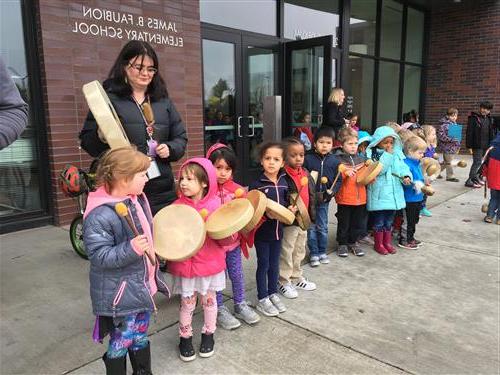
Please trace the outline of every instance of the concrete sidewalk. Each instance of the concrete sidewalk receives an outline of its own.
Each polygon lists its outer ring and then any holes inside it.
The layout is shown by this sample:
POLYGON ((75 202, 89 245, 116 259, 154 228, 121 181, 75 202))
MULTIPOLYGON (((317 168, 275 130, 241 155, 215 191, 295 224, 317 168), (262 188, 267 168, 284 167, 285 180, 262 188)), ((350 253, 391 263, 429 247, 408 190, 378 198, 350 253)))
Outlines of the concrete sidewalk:
MULTIPOLYGON (((289 309, 277 318, 264 318, 254 327, 245 326, 230 332, 219 329, 216 334, 216 355, 184 365, 178 358, 177 343, 178 300, 167 301, 162 297, 157 298, 160 311, 150 330, 154 374, 179 373, 396 373, 499 374, 499 289, 500 267, 499 246, 500 226, 484 223, 481 211, 482 191, 465 189, 462 183, 451 183, 438 180, 435 185, 437 192, 429 201, 434 217, 422 218, 417 228, 417 237, 425 241, 425 246, 417 251, 399 249, 398 254, 383 257, 369 250, 366 257, 341 259, 332 254, 332 262, 315 269, 305 266, 306 275, 319 285, 315 292, 301 292, 298 299, 284 301, 289 309)), ((93 320, 88 292, 88 263, 72 253, 67 231, 52 226, 0 236, 0 306, 0 373, 45 374, 61 373, 96 374, 104 372, 101 356, 106 346, 94 344, 90 338, 93 320)), ((248 299, 255 299, 255 256, 245 263, 248 299)), ((202 316, 198 310, 194 320, 196 347, 199 342, 202 316)), ((330 247, 334 245, 335 221, 333 204, 331 210, 330 247)), ((463 180, 466 170, 458 170, 459 176, 463 180)))

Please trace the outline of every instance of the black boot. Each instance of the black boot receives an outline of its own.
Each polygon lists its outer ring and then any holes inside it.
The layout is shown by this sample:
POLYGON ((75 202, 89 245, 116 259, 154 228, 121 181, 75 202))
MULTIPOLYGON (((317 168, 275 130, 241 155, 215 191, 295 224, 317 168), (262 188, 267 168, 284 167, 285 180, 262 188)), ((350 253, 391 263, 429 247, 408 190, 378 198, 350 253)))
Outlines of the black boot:
POLYGON ((131 349, 128 350, 130 361, 132 365, 133 371, 133 375, 152 375, 151 368, 151 359, 150 348, 150 344, 148 341, 148 345, 144 348, 135 351, 131 349))
POLYGON ((202 338, 200 347, 200 351, 199 353, 201 357, 206 358, 210 357, 213 355, 214 351, 214 343, 215 345, 214 339, 214 335, 212 334, 203 334, 202 332, 202 338))
POLYGON ((106 354, 104 354, 102 358, 105 364, 106 368, 106 375, 126 375, 126 356, 122 357, 114 358, 108 358, 106 354))
POLYGON ((180 354, 180 359, 183 361, 188 362, 193 360, 196 358, 196 354, 194 348, 192 344, 192 337, 186 338, 181 337, 180 340, 179 346, 180 354))

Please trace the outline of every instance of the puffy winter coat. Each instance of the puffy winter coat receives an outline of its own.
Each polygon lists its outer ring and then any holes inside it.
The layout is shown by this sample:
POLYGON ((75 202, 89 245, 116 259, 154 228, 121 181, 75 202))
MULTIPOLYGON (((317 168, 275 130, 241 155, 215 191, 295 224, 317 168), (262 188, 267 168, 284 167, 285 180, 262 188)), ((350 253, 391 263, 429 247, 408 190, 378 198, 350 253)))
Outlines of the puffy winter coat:
MULTIPOLYGON (((156 157, 161 176, 148 181, 145 186, 144 191, 149 200, 153 214, 176 199, 174 179, 170 163, 181 159, 185 152, 187 141, 187 134, 181 118, 174 105, 169 98, 163 98, 157 101, 151 100, 151 104, 155 119, 154 132, 153 137, 159 144, 163 143, 168 145, 171 155, 167 158, 156 157)), ((146 154, 148 150, 147 142, 148 138, 143 117, 135 101, 130 97, 121 97, 114 93, 113 87, 109 87, 106 91, 111 102, 119 117, 130 143, 137 146, 138 150, 146 154)), ((98 157, 105 151, 109 149, 109 145, 101 141, 97 134, 97 124, 91 112, 89 112, 80 135, 81 145, 83 149, 93 157, 98 157)), ((109 86, 105 81, 105 87, 109 86)))
MULTIPOLYGON (((424 178, 421 165, 420 160, 414 159, 408 157, 403 160, 408 166, 410 170, 411 176, 413 182, 419 181, 423 183, 424 182, 424 178)), ((405 200, 407 202, 419 202, 423 200, 424 196, 422 192, 417 192, 413 184, 409 185, 403 185, 405 200)))
POLYGON ((451 125, 457 124, 453 122, 446 116, 440 119, 440 125, 437 130, 438 144, 439 149, 444 153, 449 154, 454 154, 458 152, 460 148, 460 142, 457 140, 449 136, 448 132, 451 125))
MULTIPOLYGON (((344 172, 342 174, 342 184, 335 197, 337 204, 346 205, 355 205, 353 206, 363 205, 367 203, 366 188, 364 185, 358 184, 356 180, 357 178, 356 174, 350 177, 344 172)), ((350 167, 358 167, 365 162, 366 158, 358 155, 351 155, 344 153, 337 156, 341 164, 344 164, 350 167)))
POLYGON ((494 148, 489 151, 486 162, 483 168, 483 173, 487 180, 487 184, 488 188, 495 190, 500 190, 500 134, 497 134, 496 138, 491 142, 491 146, 494 148))
MULTIPOLYGON (((214 275, 226 269, 226 256, 225 252, 234 249, 231 245, 236 238, 232 237, 222 240, 214 240, 207 236, 201 249, 193 256, 183 261, 168 261, 168 269, 171 275, 189 278, 208 276, 214 275)), ((208 212, 207 220, 217 208, 221 206, 221 202, 217 194, 217 182, 215 169, 210 161, 205 158, 193 158, 186 161, 179 170, 179 180, 183 167, 188 163, 196 163, 203 167, 209 178, 208 192, 198 203, 189 198, 184 196, 179 197, 173 204, 184 204, 192 207, 198 211, 206 209, 208 212)))
MULTIPOLYGON (((115 211, 115 204, 121 201, 126 204, 139 232, 144 233, 135 206, 130 199, 117 199, 108 195, 102 187, 95 192, 90 193, 84 218, 83 235, 86 250, 90 263, 90 293, 94 314, 104 316, 124 316, 145 311, 154 311, 155 307, 153 299, 148 288, 149 273, 146 257, 138 255, 132 248, 130 241, 135 237, 124 218, 120 217, 115 211)), ((158 269, 158 262, 154 268, 156 285, 159 291, 167 295, 169 294, 168 288, 158 269)), ((151 225, 152 221, 151 213, 145 196, 139 196, 138 199, 151 225)))
POLYGON ((493 119, 490 115, 484 116, 475 112, 471 112, 471 114, 468 118, 466 133, 466 147, 473 149, 486 149, 495 136, 496 132, 496 129, 494 125, 493 119), (487 137, 482 136, 487 133, 487 137))
POLYGON ((367 148, 367 156, 373 160, 379 160, 383 165, 382 171, 377 177, 375 181, 367 186, 367 211, 392 210, 398 210, 406 207, 403 189, 401 179, 395 176, 406 177, 410 177, 411 173, 404 161, 405 156, 402 151, 401 140, 391 127, 383 126, 376 129, 372 137, 372 141, 367 148), (394 137, 394 146, 392 154, 375 147, 386 137, 394 137))

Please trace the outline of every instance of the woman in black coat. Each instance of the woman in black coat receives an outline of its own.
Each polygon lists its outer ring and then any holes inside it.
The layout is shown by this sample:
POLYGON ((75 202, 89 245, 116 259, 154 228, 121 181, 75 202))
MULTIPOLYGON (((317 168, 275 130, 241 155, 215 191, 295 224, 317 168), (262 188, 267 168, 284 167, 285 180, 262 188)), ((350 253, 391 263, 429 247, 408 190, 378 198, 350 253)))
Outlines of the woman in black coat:
POLYGON ((332 128, 335 132, 337 138, 341 129, 345 126, 346 122, 342 108, 344 102, 345 96, 343 89, 339 88, 334 88, 331 92, 326 105, 325 115, 326 117, 323 126, 327 126, 332 128))
MULTIPOLYGON (((142 152, 150 156, 152 163, 157 165, 156 173, 152 170, 148 171, 149 180, 146 184, 144 191, 149 201, 153 214, 174 201, 176 197, 174 179, 170 163, 179 160, 184 155, 187 142, 187 134, 183 123, 174 105, 169 98, 165 83, 158 69, 158 59, 156 53, 148 43, 139 41, 130 41, 124 46, 103 85, 119 117, 130 143, 136 146, 142 152), (153 124, 147 122, 143 109, 143 103, 149 103, 152 109, 155 120, 153 124)), ((96 121, 90 111, 80 134, 81 147, 93 157, 98 157, 110 147, 99 133, 96 121)))

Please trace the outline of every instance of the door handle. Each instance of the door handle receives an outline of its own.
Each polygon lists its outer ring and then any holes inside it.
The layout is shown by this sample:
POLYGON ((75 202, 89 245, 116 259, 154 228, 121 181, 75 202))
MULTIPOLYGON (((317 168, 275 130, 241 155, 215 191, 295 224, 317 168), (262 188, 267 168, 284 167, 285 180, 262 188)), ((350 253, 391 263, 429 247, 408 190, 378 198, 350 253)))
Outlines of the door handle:
POLYGON ((237 119, 237 133, 238 137, 242 138, 241 131, 241 120, 243 117, 244 116, 239 116, 237 119))
POLYGON ((255 135, 255 120, 254 116, 247 116, 250 120, 251 118, 251 126, 252 132, 247 136, 250 137, 254 137, 255 135))
POLYGON ((318 123, 321 127, 323 120, 323 116, 324 115, 320 114, 316 117, 318 117, 318 123))

